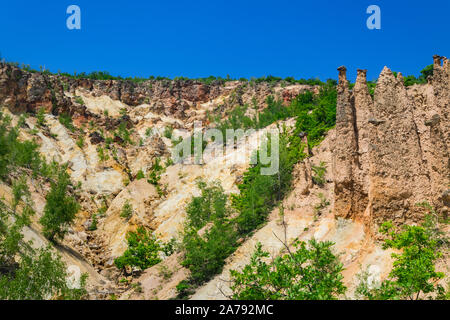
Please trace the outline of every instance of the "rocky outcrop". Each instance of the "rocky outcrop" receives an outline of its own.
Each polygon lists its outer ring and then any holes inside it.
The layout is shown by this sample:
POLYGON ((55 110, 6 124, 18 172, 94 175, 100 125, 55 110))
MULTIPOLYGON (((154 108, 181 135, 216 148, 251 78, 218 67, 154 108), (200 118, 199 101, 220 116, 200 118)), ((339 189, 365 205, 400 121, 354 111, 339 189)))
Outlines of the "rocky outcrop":
POLYGON ((215 102, 216 106, 232 107, 238 104, 247 104, 252 105, 256 102, 258 108, 264 107, 268 95, 272 95, 286 103, 290 102, 299 92, 312 91, 318 92, 317 86, 301 85, 293 85, 286 88, 265 82, 260 83, 243 81, 231 81, 225 82, 217 80, 207 84, 200 81, 187 79, 180 80, 149 80, 141 82, 135 82, 128 80, 106 80, 76 79, 47 73, 29 72, 7 63, 0 63, 0 104, 7 107, 14 113, 30 112, 35 113, 41 108, 56 115, 62 112, 69 113, 73 118, 94 116, 82 105, 78 104, 75 98, 80 92, 94 98, 109 97, 110 101, 92 101, 92 105, 116 101, 132 107, 144 104, 149 105, 151 110, 157 113, 185 120, 191 114, 190 109, 196 109, 202 104, 215 101, 220 98, 226 98, 215 102))
POLYGON ((366 70, 358 70, 357 82, 351 92, 345 74, 345 67, 339 67, 339 77, 335 139, 333 149, 334 194, 335 198, 334 211, 336 217, 351 218, 364 221, 368 227, 386 220, 393 220, 398 223, 406 223, 417 222, 423 218, 423 210, 415 204, 426 201, 446 214, 448 210, 443 199, 450 182, 449 146, 450 142, 449 126, 450 76, 448 59, 440 57, 435 57, 434 72, 427 85, 416 85, 406 89, 403 83, 403 78, 400 73, 396 76, 385 66, 378 80, 373 99, 369 93, 366 80, 366 70), (439 63, 444 59, 444 64, 439 63))

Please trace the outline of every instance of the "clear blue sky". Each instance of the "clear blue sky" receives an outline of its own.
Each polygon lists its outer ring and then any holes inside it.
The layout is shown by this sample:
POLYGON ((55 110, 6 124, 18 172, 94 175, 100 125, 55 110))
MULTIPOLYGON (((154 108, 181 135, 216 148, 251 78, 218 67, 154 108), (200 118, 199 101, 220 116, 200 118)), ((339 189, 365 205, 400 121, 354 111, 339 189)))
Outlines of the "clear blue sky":
POLYGON ((318 0, 314 1, 264 0, 253 1, 239 0, 142 1, 60 0, 55 1, 3 1, 0 8, 0 50, 2 57, 8 60, 28 64, 37 69, 42 65, 54 72, 60 70, 64 72, 104 70, 114 75, 148 77, 149 75, 199 77, 212 75, 225 77, 228 73, 233 78, 269 75, 302 78, 319 77, 323 80, 337 77, 336 67, 345 64, 349 69, 349 77, 354 78, 357 68, 367 68, 369 79, 376 78, 384 65, 407 74, 418 74, 423 67, 432 63, 432 54, 450 55, 450 0, 421 1, 417 0, 318 0), (82 15, 81 30, 67 30, 66 25, 66 8, 72 4, 79 5, 82 15), (366 9, 371 3, 381 7, 381 30, 368 30, 366 9))

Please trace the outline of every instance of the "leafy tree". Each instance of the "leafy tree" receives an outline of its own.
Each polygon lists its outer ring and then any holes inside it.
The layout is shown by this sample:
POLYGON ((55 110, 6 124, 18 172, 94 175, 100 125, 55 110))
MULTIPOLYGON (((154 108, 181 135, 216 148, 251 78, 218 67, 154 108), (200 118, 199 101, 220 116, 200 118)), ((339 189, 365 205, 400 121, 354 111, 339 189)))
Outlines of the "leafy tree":
POLYGON ((43 233, 49 240, 53 241, 57 237, 62 239, 67 231, 67 227, 72 224, 80 207, 76 200, 72 196, 68 195, 68 188, 70 184, 70 178, 64 167, 58 173, 57 181, 51 181, 51 189, 46 198, 46 204, 44 210, 44 214, 40 220, 43 227, 43 233))
POLYGON ((379 285, 374 288, 370 288, 365 281, 361 282, 357 290, 359 294, 371 300, 406 299, 415 300, 427 297, 431 298, 434 294, 441 295, 445 291, 438 281, 444 277, 444 273, 435 271, 435 263, 442 255, 439 249, 439 244, 433 236, 431 230, 424 225, 416 226, 405 225, 400 229, 396 228, 391 222, 384 222, 379 231, 387 236, 383 245, 384 249, 390 248, 395 249, 400 251, 391 254, 394 259, 393 267, 388 278, 379 285))
POLYGON ((81 286, 77 289, 69 288, 66 283, 67 274, 65 265, 58 254, 54 253, 50 247, 38 249, 34 249, 31 242, 25 242, 22 229, 30 224, 30 217, 33 213, 31 209, 27 209, 32 205, 29 193, 22 180, 13 184, 13 199, 10 207, 0 200, 0 299, 22 300, 29 299, 35 300, 56 298, 63 299, 81 299, 86 293, 85 287, 86 279, 86 274, 81 277, 81 286), (17 210, 19 201, 23 210, 17 210))
POLYGON ((276 258, 269 262, 264 261, 269 257, 269 253, 262 250, 262 245, 258 243, 250 263, 244 267, 242 271, 231 270, 233 299, 246 300, 332 300, 345 293, 346 289, 342 282, 343 277, 341 273, 343 268, 337 257, 331 252, 332 242, 319 242, 312 240, 307 243, 298 241, 294 245, 297 250, 276 258))

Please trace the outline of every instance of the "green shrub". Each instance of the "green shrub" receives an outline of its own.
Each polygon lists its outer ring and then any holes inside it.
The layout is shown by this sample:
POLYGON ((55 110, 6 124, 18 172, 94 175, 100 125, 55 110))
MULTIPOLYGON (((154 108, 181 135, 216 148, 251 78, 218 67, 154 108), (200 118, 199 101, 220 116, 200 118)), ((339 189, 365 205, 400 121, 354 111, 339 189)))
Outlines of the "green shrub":
POLYGON ((73 132, 75 131, 75 128, 72 122, 72 119, 70 115, 66 113, 63 113, 59 115, 59 122, 63 125, 68 129, 73 132))
POLYGON ((77 96, 75 98, 75 102, 81 105, 84 105, 85 104, 82 98, 83 97, 77 96))
POLYGON ((326 171, 326 167, 325 162, 323 162, 321 161, 319 165, 319 166, 312 165, 311 168, 313 173, 312 177, 313 183, 319 186, 323 186, 326 182, 325 175, 326 171))
MULTIPOLYGON (((268 215, 271 211, 290 189, 292 178, 292 170, 293 166, 298 160, 292 157, 289 152, 288 138, 288 134, 285 129, 283 133, 279 135, 279 169, 277 173, 272 175, 262 175, 261 170, 264 166, 259 163, 251 167, 244 173, 242 183, 238 185, 240 193, 232 196, 232 202, 233 206, 239 213, 236 219, 237 227, 241 235, 245 235, 251 232, 265 222, 268 215)), ((268 150, 270 150, 271 139, 268 139, 268 150)), ((256 155, 259 157, 259 150, 256 155)))
POLYGON ((133 208, 128 199, 123 206, 120 213, 120 217, 127 219, 130 219, 133 214, 133 208))
POLYGON ((81 288, 69 288, 66 282, 67 275, 66 268, 59 255, 53 253, 51 248, 33 250, 30 254, 22 255, 18 266, 14 274, 4 275, 0 275, 0 299, 5 300, 40 300, 57 299, 77 300, 85 296, 87 292, 85 288, 87 276, 87 274, 83 275, 80 280, 81 288))
POLYGON ((150 169, 149 177, 148 178, 148 182, 156 186, 159 186, 159 182, 161 178, 161 174, 164 172, 164 168, 160 163, 160 158, 155 158, 153 162, 152 166, 150 169))
POLYGON ((164 128, 163 136, 169 139, 171 139, 173 134, 174 128, 172 126, 168 126, 164 128))
POLYGON ((84 137, 82 136, 80 136, 77 140, 76 143, 77 145, 81 150, 84 146, 84 137))
POLYGON ((97 149, 97 153, 100 161, 103 162, 107 161, 108 159, 109 161, 109 155, 107 154, 107 150, 105 153, 105 149, 104 151, 103 147, 99 146, 97 149))
POLYGON ((122 256, 114 260, 116 268, 123 269, 128 266, 133 267, 139 267, 142 271, 162 261, 160 257, 160 253, 164 247, 151 232, 144 229, 143 227, 139 227, 136 232, 129 232, 127 236, 128 247, 122 256))
POLYGON ((143 171, 141 170, 140 169, 136 175, 136 180, 139 180, 145 178, 145 175, 143 171))
POLYGON ((37 123, 38 127, 42 127, 46 125, 45 118, 45 113, 46 115, 45 109, 41 107, 36 115, 37 123))
POLYGON ((131 133, 128 129, 127 127, 127 123, 125 121, 121 121, 116 132, 113 134, 123 140, 123 144, 128 143, 132 145, 133 145, 133 142, 131 138, 131 133))

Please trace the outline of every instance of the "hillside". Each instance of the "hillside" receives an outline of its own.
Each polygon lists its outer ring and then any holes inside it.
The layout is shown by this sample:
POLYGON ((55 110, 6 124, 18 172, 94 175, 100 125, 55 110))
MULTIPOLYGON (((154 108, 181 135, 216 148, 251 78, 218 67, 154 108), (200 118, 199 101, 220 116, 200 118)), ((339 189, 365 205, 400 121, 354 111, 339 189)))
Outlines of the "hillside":
MULTIPOLYGON (((379 282, 387 277, 392 267, 392 250, 383 250, 379 226, 388 219, 398 226, 422 223, 429 208, 416 204, 426 202, 432 206, 437 217, 447 219, 450 206, 450 64, 448 59, 435 55, 432 75, 426 84, 404 85, 403 76, 384 67, 372 93, 366 81, 366 70, 359 70, 355 86, 346 81, 346 67, 339 67, 339 84, 310 85, 275 82, 232 81, 205 83, 194 80, 153 80, 143 81, 75 79, 59 75, 26 71, 9 64, 0 63, 0 103, 2 115, 10 117, 12 123, 4 128, 17 126, 19 141, 34 141, 43 162, 65 164, 71 181, 69 192, 80 205, 73 224, 68 225, 66 235, 55 243, 46 239, 41 222, 54 177, 34 173, 31 165, 9 164, 0 183, 0 194, 6 203, 13 203, 14 183, 23 177, 30 193, 30 203, 35 213, 23 231, 24 239, 33 239, 33 246, 44 248, 49 244, 68 266, 75 266, 76 277, 88 272, 87 298, 92 299, 166 299, 180 297, 180 281, 191 281, 186 297, 194 299, 222 299, 231 297, 230 270, 238 270, 247 265, 258 241, 273 257, 281 254, 297 240, 331 240, 343 266, 344 283, 349 289, 340 298, 358 298, 355 292, 361 271, 367 271, 370 284, 379 282), (181 244, 185 235, 189 204, 203 192, 199 180, 208 186, 218 181, 226 196, 242 194, 226 221, 236 221, 237 231, 232 230, 231 248, 219 259, 223 264, 200 281, 193 282, 193 267, 184 261, 186 250, 181 244), (287 180, 277 186, 266 185, 277 193, 259 203, 264 215, 246 217, 246 186, 252 183, 252 170, 259 167, 250 162, 252 153, 260 149, 266 133, 279 128, 287 157, 279 161, 287 180), (181 141, 209 128, 255 130, 222 153, 213 153, 202 163, 173 162, 173 151, 181 141), (141 268, 130 266, 119 269, 115 261, 128 249, 127 234, 140 228, 151 231, 164 246, 174 241, 179 244, 157 256, 154 265, 141 268)), ((196 235, 214 230, 216 220, 210 219, 194 230, 196 235)), ((437 269, 448 275, 449 258, 446 246, 445 255, 438 260, 437 269)), ((215 145, 211 142, 204 151, 212 151, 215 145)), ((443 224, 443 233, 448 234, 448 226, 443 224)))

